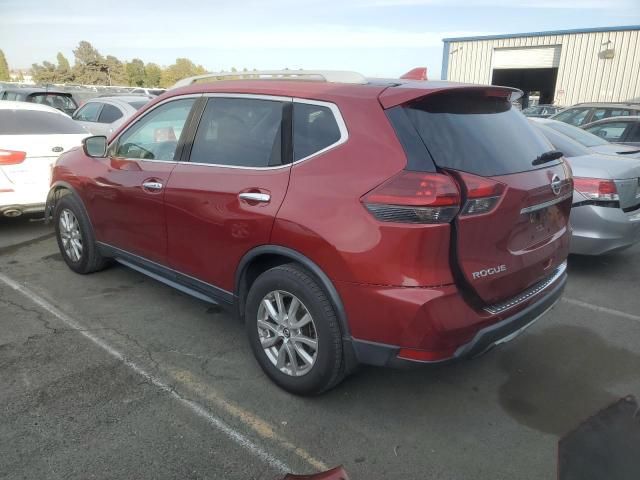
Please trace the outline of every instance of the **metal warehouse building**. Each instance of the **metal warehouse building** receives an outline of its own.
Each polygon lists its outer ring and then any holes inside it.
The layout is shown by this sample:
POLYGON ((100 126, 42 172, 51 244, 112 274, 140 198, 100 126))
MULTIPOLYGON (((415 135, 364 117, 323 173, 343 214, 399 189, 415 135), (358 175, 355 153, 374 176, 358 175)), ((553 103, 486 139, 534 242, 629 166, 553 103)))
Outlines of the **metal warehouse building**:
POLYGON ((539 103, 551 103, 567 106, 580 102, 597 101, 623 101, 640 97, 640 26, 633 26, 600 28, 444 39, 442 79, 461 82, 512 86, 524 90, 526 100, 529 96, 539 96, 539 103))

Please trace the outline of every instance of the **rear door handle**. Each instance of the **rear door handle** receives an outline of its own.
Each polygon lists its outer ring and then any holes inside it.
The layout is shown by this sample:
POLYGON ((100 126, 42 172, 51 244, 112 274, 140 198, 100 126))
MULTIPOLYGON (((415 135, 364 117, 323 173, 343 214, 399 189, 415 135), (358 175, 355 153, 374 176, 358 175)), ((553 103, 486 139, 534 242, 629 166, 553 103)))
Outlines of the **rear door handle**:
POLYGON ((270 200, 270 194, 265 193, 253 192, 243 192, 238 195, 239 198, 246 201, 253 202, 268 203, 270 200))
POLYGON ((157 181, 147 181, 142 183, 142 187, 147 190, 156 192, 162 190, 163 186, 163 184, 157 181))

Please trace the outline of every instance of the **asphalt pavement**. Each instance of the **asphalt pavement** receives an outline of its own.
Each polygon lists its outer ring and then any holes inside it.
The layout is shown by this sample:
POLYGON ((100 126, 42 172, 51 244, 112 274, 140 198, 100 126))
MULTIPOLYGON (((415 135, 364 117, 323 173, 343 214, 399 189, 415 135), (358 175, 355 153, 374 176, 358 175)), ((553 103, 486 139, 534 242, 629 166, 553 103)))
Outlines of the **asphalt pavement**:
POLYGON ((622 396, 640 393, 640 246, 610 257, 569 259, 569 283, 563 300, 544 318, 519 337, 475 360, 448 366, 402 370, 364 367, 335 389, 318 398, 299 398, 281 391, 266 378, 251 355, 243 326, 216 307, 185 295, 120 265, 86 277, 72 273, 63 262, 49 226, 29 219, 0 219, 0 478, 57 479, 119 478, 154 479, 278 479, 287 471, 311 474, 329 466, 344 465, 352 479, 555 479, 558 439, 579 423, 622 396))

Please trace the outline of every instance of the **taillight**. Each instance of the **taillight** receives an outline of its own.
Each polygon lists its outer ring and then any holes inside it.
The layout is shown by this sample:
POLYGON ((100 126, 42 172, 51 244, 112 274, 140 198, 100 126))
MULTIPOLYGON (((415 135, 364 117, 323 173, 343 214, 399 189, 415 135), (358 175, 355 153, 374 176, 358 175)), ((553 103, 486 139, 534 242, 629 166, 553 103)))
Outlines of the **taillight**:
POLYGON ((619 197, 616 185, 613 180, 581 177, 574 177, 574 189, 590 200, 593 200, 597 202, 606 202, 619 201, 619 197))
POLYGON ((20 164, 25 160, 26 156, 26 152, 6 150, 0 149, 0 165, 9 165, 20 164))
POLYGON ((460 208, 460 193, 453 179, 444 174, 407 171, 402 171, 364 196, 362 202, 370 213, 380 221, 391 222, 426 224, 448 223, 454 218, 460 208))
POLYGON ((487 213, 493 210, 498 203, 505 190, 505 185, 501 183, 491 179, 462 172, 456 172, 466 191, 466 200, 460 214, 462 216, 475 215, 487 213))

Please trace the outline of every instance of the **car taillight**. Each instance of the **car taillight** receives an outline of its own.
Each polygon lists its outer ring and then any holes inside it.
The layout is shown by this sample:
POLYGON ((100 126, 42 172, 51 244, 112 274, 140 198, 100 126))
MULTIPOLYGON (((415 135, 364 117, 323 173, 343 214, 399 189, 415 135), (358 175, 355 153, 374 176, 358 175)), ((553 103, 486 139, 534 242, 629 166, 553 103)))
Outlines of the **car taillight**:
POLYGON ((26 152, 6 150, 0 149, 0 165, 9 165, 20 164, 25 160, 26 156, 26 152))
POLYGON ((491 179, 462 172, 456 172, 456 173, 464 187, 466 200, 460 214, 462 216, 476 215, 487 213, 493 210, 498 203, 505 190, 505 185, 501 183, 491 179))
POLYGON ((613 180, 581 177, 574 177, 574 189, 587 198, 591 200, 604 202, 619 201, 619 197, 616 185, 613 180))
POLYGON ((453 179, 447 175, 436 173, 429 173, 409 171, 402 171, 367 194, 362 198, 362 202, 370 213, 379 221, 422 224, 431 224, 448 223, 455 217, 460 207, 460 193, 453 179))

